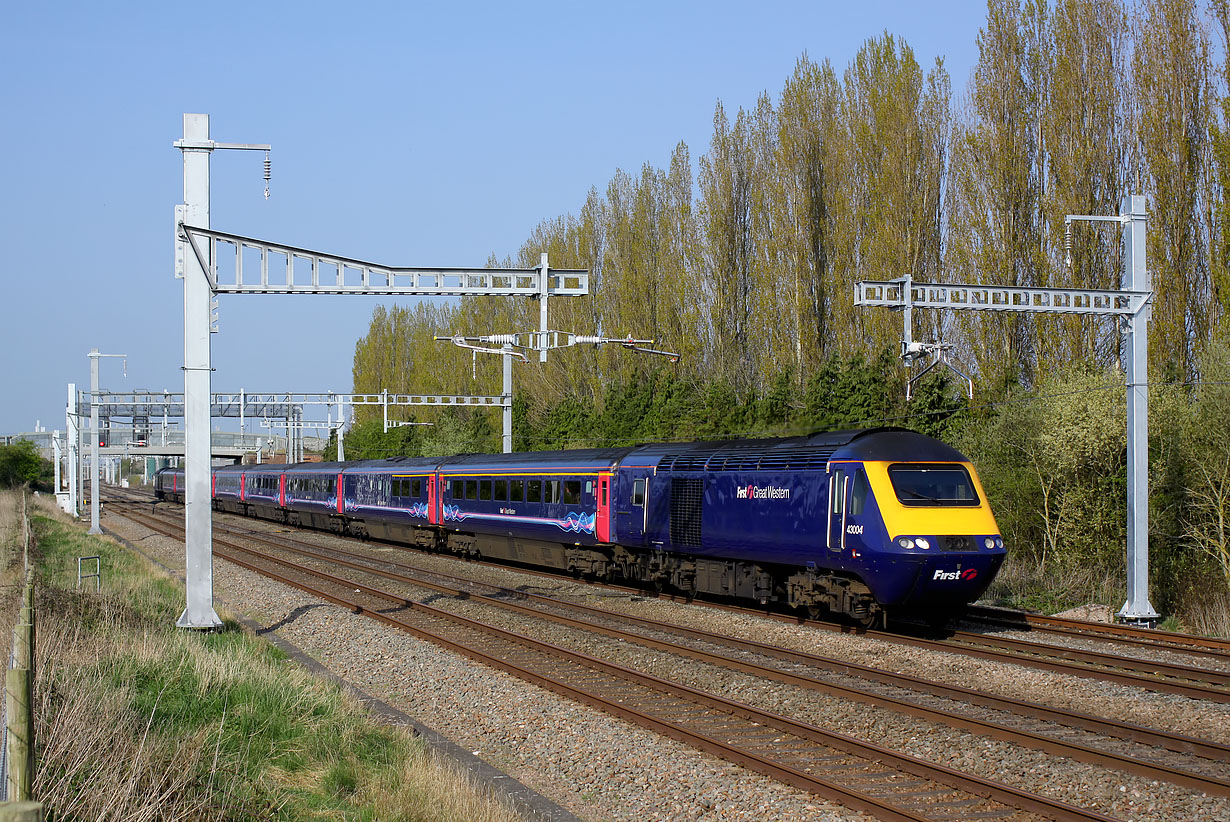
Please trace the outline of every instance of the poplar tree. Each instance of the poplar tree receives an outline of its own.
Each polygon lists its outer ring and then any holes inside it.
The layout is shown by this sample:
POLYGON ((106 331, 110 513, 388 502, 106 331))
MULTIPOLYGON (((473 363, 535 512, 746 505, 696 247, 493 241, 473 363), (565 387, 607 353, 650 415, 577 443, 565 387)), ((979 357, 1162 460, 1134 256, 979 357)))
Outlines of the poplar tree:
POLYGON ((1136 45, 1132 62, 1133 87, 1137 96, 1136 106, 1139 160, 1149 200, 1148 251, 1154 294, 1152 305, 1151 354, 1155 362, 1178 376, 1193 377, 1199 345, 1210 336, 1216 317, 1209 260, 1206 212, 1211 196, 1207 186, 1210 159, 1213 92, 1209 37, 1202 23, 1195 0, 1146 0, 1137 22, 1136 45))
POLYGON ((949 135, 950 81, 940 59, 925 75, 909 46, 887 33, 864 44, 845 73, 842 119, 845 132, 846 171, 841 191, 844 216, 838 219, 839 247, 844 252, 836 262, 836 279, 843 284, 833 295, 834 314, 843 317, 838 327, 847 332, 838 347, 845 353, 895 347, 903 336, 899 314, 853 308, 852 282, 861 279, 891 280, 907 273, 922 281, 940 278, 943 242, 941 232, 942 196, 949 135))
POLYGON ((800 59, 782 91, 778 113, 777 172, 774 178, 774 207, 782 230, 776 240, 782 244, 783 273, 789 280, 790 307, 780 319, 790 321, 793 338, 794 366, 799 383, 831 351, 830 320, 832 294, 842 286, 834 281, 832 259, 833 213, 841 208, 833 199, 840 183, 838 134, 841 87, 830 62, 814 63, 805 56, 800 59))
MULTIPOLYGON (((1119 230, 1107 224, 1075 223, 1070 233, 1070 250, 1064 221, 1066 214, 1116 215, 1125 192, 1127 153, 1125 94, 1121 78, 1127 75, 1127 19, 1124 5, 1114 0, 1092 3, 1081 0, 1059 0, 1051 22, 1047 92, 1042 112, 1041 132, 1045 155, 1044 194, 1046 260, 1040 269, 1041 284, 1069 288, 1120 289, 1119 230)), ((1115 321, 1084 317, 1037 317, 1040 362, 1083 362, 1107 366, 1117 361, 1120 334, 1115 321)))
MULTIPOLYGON (((948 200, 947 273, 953 281, 1033 287, 1045 281, 1042 229, 1042 183, 1043 149, 1040 122, 1045 86, 1047 8, 1044 0, 988 0, 987 24, 978 35, 979 59, 971 79, 963 111, 954 128, 948 200)), ((1032 381, 1035 367, 1034 324, 1028 315, 988 316, 987 312, 967 312, 954 323, 984 379, 996 385, 1032 381)))

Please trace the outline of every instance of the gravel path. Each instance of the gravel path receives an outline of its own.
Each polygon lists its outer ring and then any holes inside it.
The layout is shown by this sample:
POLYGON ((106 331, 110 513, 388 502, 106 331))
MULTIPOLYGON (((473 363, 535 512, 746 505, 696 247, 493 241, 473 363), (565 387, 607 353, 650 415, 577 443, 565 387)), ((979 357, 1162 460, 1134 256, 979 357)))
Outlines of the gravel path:
MULTIPOLYGON (((866 818, 559 697, 219 560, 215 562, 217 595, 233 603, 249 603, 247 616, 278 631, 341 677, 423 721, 583 818, 725 820, 866 818)), ((1195 792, 1065 760, 804 689, 787 686, 497 610, 479 603, 423 594, 432 604, 661 676, 671 678, 911 754, 1126 819, 1230 819, 1230 803, 1195 792)), ((1177 697, 947 654, 937 654, 852 635, 840 635, 745 615, 604 591, 572 582, 367 545, 368 549, 418 565, 495 584, 575 599, 617 613, 631 613, 1002 694, 1221 741, 1230 736, 1230 710, 1177 697)), ((183 567, 183 545, 116 518, 106 524, 173 567, 183 567)), ((333 536, 297 532, 293 535, 322 545, 339 544, 333 536)), ((245 527, 277 528, 244 520, 245 527)))

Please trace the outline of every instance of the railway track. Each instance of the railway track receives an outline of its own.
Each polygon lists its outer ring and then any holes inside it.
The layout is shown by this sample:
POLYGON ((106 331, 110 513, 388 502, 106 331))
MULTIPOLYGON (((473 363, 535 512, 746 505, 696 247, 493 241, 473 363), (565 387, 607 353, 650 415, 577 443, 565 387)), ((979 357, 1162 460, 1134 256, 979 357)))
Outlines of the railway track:
MULTIPOLYGON (((349 576, 341 576, 222 538, 215 538, 215 554, 224 559, 457 652, 568 697, 783 782, 886 820, 935 820, 996 819, 1014 822, 1035 819, 1107 821, 1110 817, 892 751, 797 720, 461 616, 349 576)), ((134 522, 148 518, 134 513, 134 522)))
POLYGON ((1038 615, 987 606, 969 605, 961 616, 963 620, 1009 630, 1103 641, 1118 645, 1180 652, 1185 654, 1224 659, 1230 656, 1230 640, 1171 632, 1125 625, 1101 623, 1054 616, 1038 615))
MULTIPOLYGON (((993 633, 954 631, 947 637, 937 638, 905 630, 889 631, 854 629, 849 624, 807 619, 741 605, 705 601, 707 607, 755 614, 793 624, 805 623, 818 629, 844 633, 856 632, 871 638, 932 651, 945 651, 983 659, 1021 665, 1044 671, 1100 680, 1198 699, 1230 704, 1230 644, 1212 638, 1190 637, 1190 641, 1150 642, 1144 629, 1068 620, 1067 632, 1079 630, 1084 638, 1112 642, 1122 647, 1139 650, 1164 651, 1174 654, 1194 654, 1206 661, 1204 666, 1157 659, 1128 656, 1066 645, 1024 640, 993 633)), ((640 588, 608 583, 592 582, 599 586, 625 592, 644 593, 640 588)), ((517 567, 519 571, 558 579, 557 573, 517 567)), ((688 601, 686 597, 656 592, 659 598, 677 601, 688 601)), ((1044 626, 1042 619, 1024 624, 1044 626)), ((501 563, 489 563, 496 567, 509 567, 501 563)), ((406 549, 403 544, 383 543, 406 549)), ((141 501, 153 501, 146 496, 141 501)))
MULTIPOLYGON (((226 525, 220 529, 292 554, 291 567, 301 567, 305 561, 323 562, 454 597, 459 597, 629 642, 796 687, 818 691, 988 737, 1218 795, 1230 796, 1230 783, 1226 779, 1230 748, 1219 744, 1068 711, 1008 699, 816 656, 643 618, 630 617, 542 595, 524 593, 337 548, 305 547, 304 542, 226 525)), ((183 536, 177 523, 134 514, 133 520, 171 537, 183 536)))

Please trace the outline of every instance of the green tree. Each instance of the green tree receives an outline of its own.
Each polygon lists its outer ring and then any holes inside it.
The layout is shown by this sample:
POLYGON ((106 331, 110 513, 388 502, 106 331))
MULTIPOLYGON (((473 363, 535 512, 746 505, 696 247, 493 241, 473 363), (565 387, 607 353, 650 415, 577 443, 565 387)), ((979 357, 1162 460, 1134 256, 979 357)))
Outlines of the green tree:
POLYGON ((830 338, 832 297, 842 286, 834 280, 832 254, 833 218, 841 207, 835 196, 841 181, 839 128, 842 87, 829 61, 817 65, 804 56, 797 61, 794 73, 786 81, 779 103, 776 172, 773 176, 775 220, 780 229, 772 239, 781 245, 782 274, 788 278, 789 308, 778 316, 782 322, 790 321, 794 353, 794 372, 802 383, 808 370, 835 346, 830 338))
MULTIPOLYGON (((1021 286, 1039 285, 1045 280, 1042 235, 1042 172, 1044 157, 1040 121, 1047 77, 1047 8, 1045 0, 988 0, 987 24, 978 35, 979 59, 971 79, 965 109, 955 122, 948 196, 947 271, 951 281, 1021 286)), ((980 376, 992 386, 1032 382, 1035 367, 1034 322, 1028 315, 999 316, 969 311, 954 322, 954 329, 977 363, 980 376)))
POLYGON ((1217 319, 1209 262, 1206 212, 1211 196, 1207 183, 1210 164, 1213 89, 1209 38, 1195 0, 1147 0, 1138 22, 1132 63, 1139 165, 1149 199, 1148 255, 1154 290, 1150 343, 1153 351, 1170 362, 1170 370, 1188 377, 1194 376, 1199 346, 1208 339, 1217 319))
MULTIPOLYGON (((1049 32, 1051 44, 1046 53, 1049 64, 1040 127, 1045 156, 1044 205, 1047 258, 1039 267, 1040 284, 1059 287, 1113 289, 1120 288, 1119 232, 1104 224, 1075 223, 1071 236, 1071 267, 1067 263, 1065 216, 1069 214, 1117 215, 1124 194, 1127 170, 1126 95, 1122 78, 1127 74, 1127 17, 1121 3, 1064 0, 1055 4, 1049 32)), ((1116 323, 1081 317, 1037 317, 1039 363, 1091 362, 1104 367, 1117 363, 1119 334, 1116 323)))
POLYGON ((28 485, 37 490, 53 491, 54 467, 48 460, 43 459, 34 443, 26 440, 18 440, 10 445, 0 445, 0 487, 12 488, 28 485))
MULTIPOLYGON (((836 262, 838 279, 845 284, 833 296, 841 326, 853 330, 840 347, 844 353, 896 344, 902 337, 900 320, 892 313, 853 308, 851 282, 860 279, 893 279, 909 273, 919 280, 940 280, 943 247, 941 228, 944 182, 950 126, 950 81, 941 59, 925 74, 908 44, 887 33, 864 44, 846 71, 842 115, 848 157, 841 198, 845 206, 838 221, 842 254, 836 262)), ((923 332, 934 339, 939 332, 932 326, 923 332)))

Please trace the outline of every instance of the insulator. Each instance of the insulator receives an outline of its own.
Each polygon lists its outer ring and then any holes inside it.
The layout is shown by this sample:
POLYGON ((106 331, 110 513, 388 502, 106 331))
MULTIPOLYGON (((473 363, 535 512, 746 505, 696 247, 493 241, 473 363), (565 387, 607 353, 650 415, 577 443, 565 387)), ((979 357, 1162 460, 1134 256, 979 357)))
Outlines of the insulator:
POLYGON ((269 185, 271 177, 271 162, 268 149, 265 154, 264 165, 264 176, 265 188, 264 193, 265 199, 269 199, 269 185))
POLYGON ((1072 225, 1071 221, 1065 221, 1065 264, 1070 272, 1073 263, 1072 250, 1073 246, 1072 237, 1072 225))

